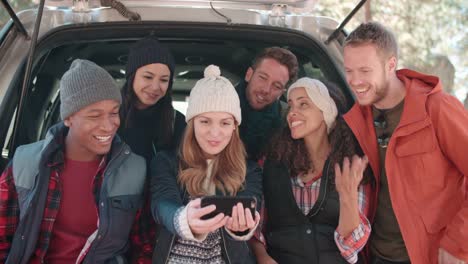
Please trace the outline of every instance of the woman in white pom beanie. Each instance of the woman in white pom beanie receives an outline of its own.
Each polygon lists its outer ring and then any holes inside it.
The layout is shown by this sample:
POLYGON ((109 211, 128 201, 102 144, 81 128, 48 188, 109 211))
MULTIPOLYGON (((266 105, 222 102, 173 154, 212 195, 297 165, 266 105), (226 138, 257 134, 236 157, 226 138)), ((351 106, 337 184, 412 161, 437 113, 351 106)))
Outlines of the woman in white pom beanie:
POLYGON ((245 241, 251 238, 260 220, 258 212, 254 215, 240 204, 233 207, 231 217, 220 214, 205 220, 201 218, 214 210, 213 206, 200 208, 200 196, 217 195, 255 197, 259 202, 262 194, 262 183, 261 172, 256 163, 247 161, 245 149, 238 133, 238 127, 241 122, 241 112, 239 99, 235 89, 228 79, 221 77, 218 66, 210 65, 205 70, 205 77, 197 82, 190 94, 186 117, 187 125, 180 149, 180 153, 162 152, 157 155, 152 165, 152 210, 156 220, 165 227, 158 236, 155 252, 155 256, 169 256, 159 261, 166 263, 256 263, 248 249, 245 245, 245 241))
MULTIPOLYGON (((252 244, 259 263, 271 263, 272 259, 279 263, 356 263, 359 253, 368 240, 371 229, 370 224, 366 217, 370 187, 367 173, 364 177, 364 171, 367 165, 367 157, 357 157, 362 154, 357 142, 341 116, 346 110, 345 99, 339 88, 331 84, 325 85, 321 81, 305 77, 298 80, 289 87, 287 96, 289 108, 287 119, 288 125, 275 141, 275 147, 270 150, 264 166, 264 188, 265 210, 268 221, 261 224, 265 227, 266 252, 264 246, 254 240, 252 244), (361 182, 365 177, 365 185, 361 182), (306 251, 302 245, 307 245, 306 251)), ((260 231, 255 237, 263 237, 260 231)))

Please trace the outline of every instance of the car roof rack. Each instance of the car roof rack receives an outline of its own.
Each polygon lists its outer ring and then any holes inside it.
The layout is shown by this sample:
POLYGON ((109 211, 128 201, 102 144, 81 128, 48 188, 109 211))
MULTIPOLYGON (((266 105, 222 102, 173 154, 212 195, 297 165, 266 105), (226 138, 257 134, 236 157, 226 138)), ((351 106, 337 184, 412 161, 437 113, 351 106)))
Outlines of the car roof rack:
POLYGON ((26 30, 24 26, 19 19, 15 13, 11 6, 7 0, 1 0, 2 5, 4 6, 18 31, 22 34, 27 38, 29 38, 28 32, 26 30))
POLYGON ((364 4, 365 4, 366 0, 361 0, 356 6, 346 17, 339 25, 330 35, 324 43, 327 45, 333 40, 337 38, 339 35, 339 34, 343 29, 349 21, 364 4))
MULTIPOLYGON (((41 21, 45 3, 45 0, 40 0, 38 7, 38 10, 31 39, 30 47, 28 55, 26 68, 22 86, 21 95, 19 100, 19 104, 17 110, 17 114, 15 118, 12 135, 11 144, 11 150, 13 154, 16 149, 17 131, 18 130, 23 111, 24 106, 28 92, 28 85, 30 82, 32 70, 32 66, 33 60, 35 53, 37 40, 39 32, 41 21)), ((2 2, 6 2, 6 0, 2 0, 2 2)))

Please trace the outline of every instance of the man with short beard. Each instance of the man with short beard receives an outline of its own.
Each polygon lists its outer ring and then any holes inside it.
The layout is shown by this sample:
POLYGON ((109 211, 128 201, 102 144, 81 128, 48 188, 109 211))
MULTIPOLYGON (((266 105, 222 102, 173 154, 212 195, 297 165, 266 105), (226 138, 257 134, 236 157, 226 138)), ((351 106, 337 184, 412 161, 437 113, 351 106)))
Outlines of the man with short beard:
POLYGON ((128 247, 129 234, 136 214, 141 205, 146 172, 146 164, 143 158, 132 153, 129 147, 119 139, 116 133, 120 123, 119 112, 122 97, 111 75, 93 62, 76 59, 60 81, 60 114, 63 121, 50 128, 44 140, 18 147, 12 160, 0 178, 0 262, 9 264, 38 263, 64 264, 69 263, 126 263, 124 255, 128 247))
POLYGON ((406 69, 397 70, 398 48, 394 35, 380 24, 371 22, 362 24, 347 37, 344 47, 344 64, 347 81, 356 96, 357 101, 353 108, 345 115, 345 119, 355 135, 368 158, 376 179, 375 194, 371 206, 369 218, 373 224, 368 253, 372 264, 383 263, 465 263, 468 259, 468 210, 467 189, 468 163, 466 159, 466 151, 468 147, 468 113, 457 99, 443 92, 439 78, 406 69))
POLYGON ((296 56, 291 52, 283 48, 275 47, 271 47, 263 50, 256 56, 252 65, 248 69, 245 76, 245 81, 235 87, 240 99, 243 121, 239 128, 241 138, 246 148, 249 158, 256 160, 260 158, 260 155, 264 147, 268 142, 274 130, 279 128, 284 124, 282 113, 287 106, 283 106, 279 100, 286 90, 287 82, 296 80, 298 69, 298 62, 296 56))

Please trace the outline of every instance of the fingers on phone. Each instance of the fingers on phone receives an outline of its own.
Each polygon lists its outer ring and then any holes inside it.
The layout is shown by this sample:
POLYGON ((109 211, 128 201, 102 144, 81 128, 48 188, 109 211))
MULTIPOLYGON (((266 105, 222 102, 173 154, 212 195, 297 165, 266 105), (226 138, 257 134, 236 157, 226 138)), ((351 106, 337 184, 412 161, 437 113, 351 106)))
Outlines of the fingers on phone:
POLYGON ((220 228, 225 225, 229 217, 225 216, 221 213, 216 216, 210 219, 206 220, 200 220, 200 224, 206 231, 206 233, 215 231, 216 229, 220 228))
POLYGON ((195 214, 195 217, 200 218, 214 211, 215 211, 216 207, 215 205, 211 205, 203 207, 199 209, 198 208, 195 214))
POLYGON ((200 208, 201 206, 201 199, 199 198, 197 198, 189 202, 189 204, 187 206, 194 208, 200 208))
POLYGON ((226 223, 226 226, 230 229, 232 230, 233 228, 233 222, 234 222, 232 217, 227 217, 228 219, 226 223))
POLYGON ((207 219, 199 219, 198 222, 199 224, 207 227, 216 226, 224 220, 225 216, 223 213, 220 213, 215 216, 211 218, 207 219))
POLYGON ((234 231, 238 231, 239 229, 239 225, 238 212, 237 205, 235 205, 234 207, 233 205, 232 213, 231 217, 233 221, 232 224, 232 228, 234 231))
POLYGON ((226 216, 222 213, 219 214, 213 218, 211 219, 214 220, 215 220, 213 224, 210 224, 212 227, 210 231, 210 232, 215 230, 225 225, 229 217, 226 216))
POLYGON ((242 229, 247 225, 246 220, 246 216, 244 212, 244 209, 242 203, 238 203, 237 206, 238 215, 239 221, 239 227, 242 229))
POLYGON ((245 217, 248 229, 251 229, 255 226, 256 222, 254 220, 251 212, 250 209, 247 208, 243 210, 245 210, 245 217))
POLYGON ((261 217, 260 213, 256 211, 255 214, 255 221, 256 223, 260 222, 261 218, 261 217))

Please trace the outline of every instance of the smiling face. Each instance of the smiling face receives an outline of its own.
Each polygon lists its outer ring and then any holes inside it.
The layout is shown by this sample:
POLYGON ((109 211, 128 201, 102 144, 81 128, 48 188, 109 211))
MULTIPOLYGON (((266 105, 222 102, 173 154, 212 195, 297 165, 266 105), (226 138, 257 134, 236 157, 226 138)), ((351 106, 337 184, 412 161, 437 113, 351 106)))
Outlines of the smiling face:
POLYGON ((319 133, 327 133, 327 129, 322 111, 315 105, 309 97, 304 87, 299 87, 301 88, 296 88, 289 93, 288 104, 290 108, 287 117, 288 124, 291 131, 291 135, 293 139, 298 139, 305 138, 312 135, 319 133))
POLYGON ((371 44, 364 44, 352 46, 349 45, 344 48, 344 63, 347 81, 354 93, 360 105, 377 105, 385 99, 389 92, 389 77, 391 73, 395 71, 396 63, 396 58, 393 56, 387 59, 377 51, 376 45, 371 44))
POLYGON ((261 110, 270 105, 280 98, 280 96, 284 93, 286 84, 289 80, 289 72, 287 67, 274 59, 269 58, 265 58, 257 65, 255 69, 249 68, 244 79, 248 84, 246 90, 246 97, 251 107, 255 110, 261 110))
POLYGON ((85 107, 68 117, 64 121, 65 125, 69 127, 69 131, 67 135, 66 144, 66 155, 71 159, 82 161, 96 160, 99 156, 107 154, 110 150, 112 141, 120 124, 119 111, 120 104, 112 100, 103 100, 85 107))
POLYGON ((164 97, 169 87, 170 77, 170 71, 167 65, 159 63, 155 63, 153 64, 149 64, 141 67, 136 71, 133 86, 134 91, 138 99, 136 104, 137 109, 145 109, 151 106, 156 104, 162 97, 164 97))
POLYGON ((224 112, 206 112, 194 117, 194 130, 196 141, 206 156, 209 157, 215 156, 225 149, 231 140, 234 131, 236 127, 235 119, 231 114, 224 112))

